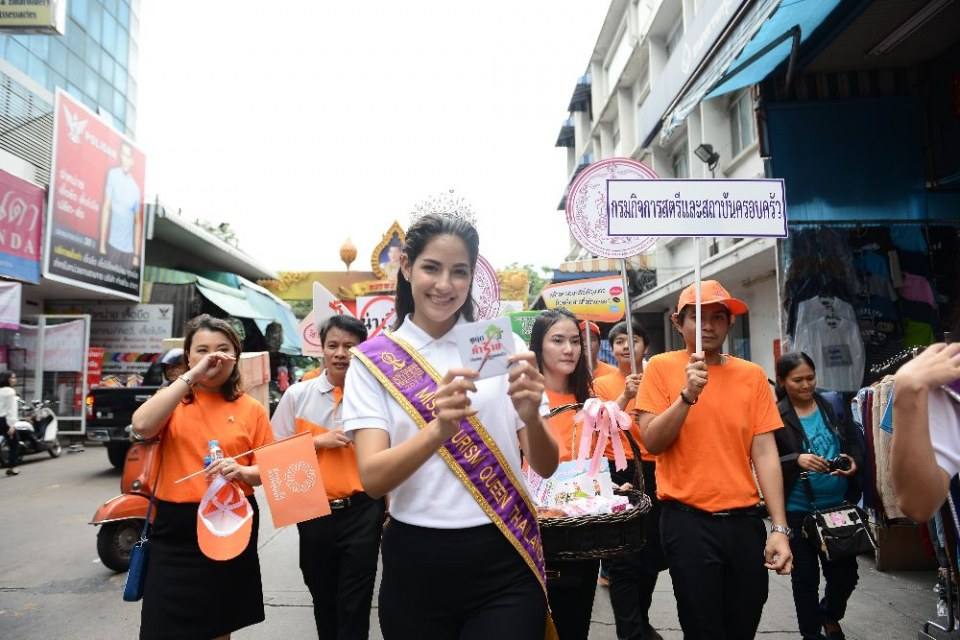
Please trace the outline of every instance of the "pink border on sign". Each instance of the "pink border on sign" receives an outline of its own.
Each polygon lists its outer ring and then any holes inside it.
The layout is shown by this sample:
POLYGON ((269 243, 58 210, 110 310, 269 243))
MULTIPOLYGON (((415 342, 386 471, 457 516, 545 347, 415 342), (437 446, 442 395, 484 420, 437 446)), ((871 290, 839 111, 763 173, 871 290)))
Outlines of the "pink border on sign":
POLYGON ((657 237, 645 236, 608 236, 607 195, 607 179, 636 180, 658 180, 657 174, 644 164, 625 158, 610 158, 591 164, 578 175, 572 183, 566 204, 566 219, 572 234, 582 246, 596 255, 607 258, 627 258, 635 256, 652 247, 657 241, 657 237))
POLYGON ((478 256, 473 282, 472 291, 474 302, 476 320, 485 320, 497 317, 500 311, 500 289, 495 270, 489 262, 482 256, 478 256))

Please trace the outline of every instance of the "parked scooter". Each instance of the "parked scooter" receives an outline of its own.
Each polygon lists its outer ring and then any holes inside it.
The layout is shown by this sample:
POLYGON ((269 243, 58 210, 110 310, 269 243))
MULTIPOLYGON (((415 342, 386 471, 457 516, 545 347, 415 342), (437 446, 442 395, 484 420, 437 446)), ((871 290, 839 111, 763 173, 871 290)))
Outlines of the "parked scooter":
MULTIPOLYGON (((58 437, 58 421, 55 413, 51 408, 53 402, 49 400, 33 400, 29 404, 18 400, 21 416, 27 416, 19 420, 14 425, 20 444, 20 455, 46 452, 53 458, 59 457, 62 453, 63 449, 58 437)), ((1 433, 0 438, 0 458, 5 465, 10 454, 7 433, 1 433)))
POLYGON ((159 439, 134 442, 127 453, 121 481, 121 495, 114 497, 98 508, 89 524, 101 526, 97 536, 97 552, 104 566, 116 572, 128 571, 131 550, 140 537, 147 514, 150 497, 155 489, 153 485, 157 476, 159 460, 159 439))

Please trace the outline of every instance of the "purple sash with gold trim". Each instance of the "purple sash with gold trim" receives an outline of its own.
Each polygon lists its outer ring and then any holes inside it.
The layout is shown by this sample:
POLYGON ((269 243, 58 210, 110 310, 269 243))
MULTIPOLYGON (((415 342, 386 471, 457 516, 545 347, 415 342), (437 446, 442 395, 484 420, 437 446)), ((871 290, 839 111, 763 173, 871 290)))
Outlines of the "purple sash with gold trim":
MULTIPOLYGON (((540 533, 535 510, 521 482, 516 478, 493 439, 475 416, 461 421, 459 431, 442 445, 438 453, 470 492, 483 510, 524 559, 546 591, 545 568, 540 533)), ((371 372, 421 429, 435 418, 434 399, 441 376, 414 348, 395 336, 382 334, 354 348, 352 352, 371 372)), ((548 637, 553 626, 551 621, 548 625, 548 637)))

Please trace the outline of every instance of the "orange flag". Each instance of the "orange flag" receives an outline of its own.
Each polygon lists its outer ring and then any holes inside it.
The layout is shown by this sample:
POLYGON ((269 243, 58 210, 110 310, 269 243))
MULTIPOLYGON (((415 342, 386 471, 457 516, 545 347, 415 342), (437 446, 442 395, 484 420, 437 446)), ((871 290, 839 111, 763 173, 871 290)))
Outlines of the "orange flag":
POLYGON ((257 451, 257 462, 274 525, 278 528, 323 516, 329 515, 331 511, 312 440, 309 433, 305 432, 269 445, 257 451))

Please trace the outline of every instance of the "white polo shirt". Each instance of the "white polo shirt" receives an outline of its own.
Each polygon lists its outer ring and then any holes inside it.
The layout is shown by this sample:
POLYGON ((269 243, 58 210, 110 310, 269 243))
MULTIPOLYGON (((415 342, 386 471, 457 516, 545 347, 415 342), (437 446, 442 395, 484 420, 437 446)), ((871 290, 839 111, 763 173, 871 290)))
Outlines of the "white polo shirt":
MULTIPOLYGON (((411 525, 442 529, 464 528, 489 524, 490 520, 461 482, 438 454, 434 454, 414 473, 390 493, 390 511, 393 518, 411 525)), ((414 422, 361 362, 354 358, 347 372, 343 404, 343 427, 347 433, 368 428, 380 429, 388 433, 392 447, 413 437, 419 430, 414 422)), ((476 381, 477 393, 471 395, 472 406, 478 410, 478 418, 496 442, 516 477, 520 478, 521 458, 517 431, 524 427, 508 395, 508 376, 499 376, 476 381)), ((464 366, 452 330, 436 340, 415 325, 409 315, 394 334, 410 344, 443 376, 451 368, 464 366)), ((514 335, 517 352, 527 351, 527 347, 521 338, 514 335)), ((545 415, 549 409, 545 393, 541 401, 540 413, 545 415)))
POLYGON ((960 408, 941 388, 929 391, 928 402, 928 415, 929 431, 932 445, 938 465, 951 477, 960 471, 960 408))
POLYGON ((316 425, 332 429, 336 428, 340 410, 334 396, 334 386, 329 380, 325 371, 319 376, 290 386, 283 395, 271 419, 272 428, 277 440, 297 434, 296 417, 303 417, 316 425))

